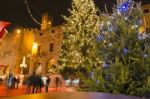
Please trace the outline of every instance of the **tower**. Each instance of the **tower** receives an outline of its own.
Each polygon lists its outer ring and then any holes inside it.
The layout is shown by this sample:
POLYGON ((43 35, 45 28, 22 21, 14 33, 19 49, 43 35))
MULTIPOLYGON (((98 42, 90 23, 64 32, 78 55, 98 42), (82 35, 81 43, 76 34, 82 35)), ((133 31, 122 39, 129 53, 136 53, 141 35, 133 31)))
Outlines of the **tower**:
POLYGON ((42 19, 41 30, 44 30, 48 28, 52 27, 52 23, 51 19, 48 14, 49 13, 45 13, 42 15, 42 19))

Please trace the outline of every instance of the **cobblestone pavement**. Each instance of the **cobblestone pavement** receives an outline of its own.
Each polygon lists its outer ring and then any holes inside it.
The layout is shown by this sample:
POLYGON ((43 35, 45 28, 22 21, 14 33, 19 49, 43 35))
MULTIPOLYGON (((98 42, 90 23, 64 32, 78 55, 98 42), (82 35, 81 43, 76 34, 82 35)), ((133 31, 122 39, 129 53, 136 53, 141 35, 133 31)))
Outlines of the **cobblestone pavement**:
MULTIPOLYGON (((22 86, 17 89, 6 89, 6 87, 2 86, 0 86, 0 97, 11 96, 13 96, 24 95, 26 91, 26 87, 24 86, 22 86)), ((68 88, 64 87, 60 87, 62 88, 58 88, 56 91, 56 88, 49 88, 49 92, 74 92, 75 90, 75 89, 71 87, 66 87, 68 88)), ((42 93, 44 93, 44 88, 42 88, 42 93)))

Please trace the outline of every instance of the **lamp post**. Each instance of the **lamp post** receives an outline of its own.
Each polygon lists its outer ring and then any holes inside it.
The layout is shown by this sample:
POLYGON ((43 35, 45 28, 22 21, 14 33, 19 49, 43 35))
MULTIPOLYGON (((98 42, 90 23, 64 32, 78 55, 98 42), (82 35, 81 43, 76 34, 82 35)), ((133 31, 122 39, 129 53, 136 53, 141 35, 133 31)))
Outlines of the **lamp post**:
POLYGON ((38 48, 38 44, 37 43, 33 43, 32 48, 32 52, 30 58, 30 64, 29 75, 32 75, 33 73, 33 65, 34 57, 37 53, 38 48))
POLYGON ((27 64, 25 62, 25 57, 24 55, 22 63, 20 64, 21 72, 22 76, 23 74, 23 69, 27 67, 27 64))

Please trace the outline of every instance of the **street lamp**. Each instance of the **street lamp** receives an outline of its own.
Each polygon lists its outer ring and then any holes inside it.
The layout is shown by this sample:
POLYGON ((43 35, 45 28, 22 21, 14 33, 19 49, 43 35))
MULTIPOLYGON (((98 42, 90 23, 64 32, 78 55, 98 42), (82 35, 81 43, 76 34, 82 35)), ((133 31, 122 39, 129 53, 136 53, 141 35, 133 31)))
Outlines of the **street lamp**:
POLYGON ((33 65, 34 57, 37 53, 38 48, 38 44, 34 42, 32 46, 32 52, 30 58, 30 64, 29 75, 32 75, 33 71, 33 65))
POLYGON ((27 64, 25 62, 25 57, 24 55, 22 63, 20 65, 21 70, 21 74, 23 74, 23 69, 27 67, 27 64))

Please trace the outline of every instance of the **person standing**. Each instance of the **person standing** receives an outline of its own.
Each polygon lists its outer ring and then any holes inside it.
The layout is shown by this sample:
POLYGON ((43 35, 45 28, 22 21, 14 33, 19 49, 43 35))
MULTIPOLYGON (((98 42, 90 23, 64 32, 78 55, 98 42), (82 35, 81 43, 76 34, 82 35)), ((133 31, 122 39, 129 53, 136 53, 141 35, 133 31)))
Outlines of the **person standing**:
POLYGON ((33 94, 34 92, 36 79, 35 72, 33 72, 33 74, 28 77, 26 81, 27 86, 26 93, 29 94, 32 92, 33 94))
POLYGON ((48 86, 49 88, 50 78, 48 74, 46 78, 45 88, 45 92, 48 93, 48 86))
POLYGON ((20 77, 18 75, 18 78, 16 80, 16 88, 17 90, 20 82, 20 77))
POLYGON ((56 86, 56 90, 57 92, 59 85, 60 87, 60 77, 58 75, 55 80, 56 86))
POLYGON ((16 78, 17 77, 13 76, 12 81, 12 89, 15 89, 16 82, 16 78))
POLYGON ((36 93, 39 92, 40 92, 41 94, 43 85, 42 76, 41 75, 38 75, 36 79, 36 93))
POLYGON ((25 82, 27 86, 26 90, 26 94, 30 94, 31 92, 32 87, 31 76, 29 76, 26 80, 25 82))
POLYGON ((12 89, 12 87, 13 75, 11 74, 9 74, 7 81, 8 79, 7 83, 8 82, 7 86, 8 84, 8 89, 12 89))

